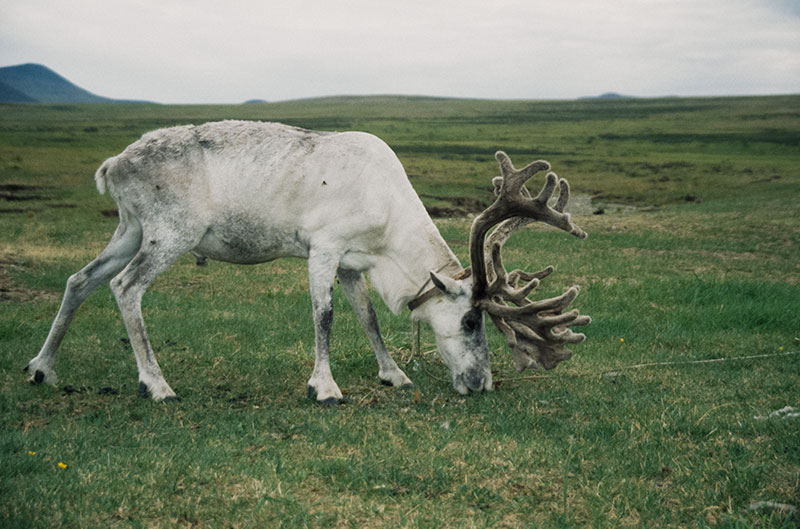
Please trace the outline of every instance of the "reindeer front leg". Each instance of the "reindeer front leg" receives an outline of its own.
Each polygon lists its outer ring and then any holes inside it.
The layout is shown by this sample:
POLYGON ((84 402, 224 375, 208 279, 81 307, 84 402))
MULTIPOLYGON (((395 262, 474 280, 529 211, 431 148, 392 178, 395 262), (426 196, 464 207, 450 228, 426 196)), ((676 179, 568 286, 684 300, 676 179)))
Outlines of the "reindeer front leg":
POLYGON ((315 398, 319 404, 330 405, 336 405, 344 400, 343 394, 334 380, 331 373, 329 355, 330 336, 333 319, 333 309, 332 294, 338 261, 331 252, 312 251, 309 256, 309 279, 315 331, 315 363, 312 375, 308 382, 308 392, 309 398, 315 398))
POLYGON ((358 319, 365 331, 376 356, 379 369, 378 375, 382 384, 402 388, 407 388, 413 386, 412 382, 398 366, 389 353, 380 332, 376 314, 369 297, 366 283, 362 272, 340 269, 338 275, 344 293, 351 305, 358 319))

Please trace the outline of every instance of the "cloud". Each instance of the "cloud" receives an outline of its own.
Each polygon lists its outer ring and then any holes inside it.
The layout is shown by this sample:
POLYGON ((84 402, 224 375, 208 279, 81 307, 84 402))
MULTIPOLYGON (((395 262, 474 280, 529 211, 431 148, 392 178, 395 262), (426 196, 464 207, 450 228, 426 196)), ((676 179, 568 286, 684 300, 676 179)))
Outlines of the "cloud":
POLYGON ((357 0, 236 1, 121 0, 116 2, 12 0, 3 7, 0 31, 0 63, 42 62, 83 87, 110 97, 150 99, 165 102, 237 102, 256 97, 272 100, 332 94, 399 93, 496 98, 568 98, 611 91, 640 95, 697 95, 795 92, 800 80, 800 10, 792 0, 644 0, 538 2, 522 0, 480 1, 407 0, 401 3, 357 0))

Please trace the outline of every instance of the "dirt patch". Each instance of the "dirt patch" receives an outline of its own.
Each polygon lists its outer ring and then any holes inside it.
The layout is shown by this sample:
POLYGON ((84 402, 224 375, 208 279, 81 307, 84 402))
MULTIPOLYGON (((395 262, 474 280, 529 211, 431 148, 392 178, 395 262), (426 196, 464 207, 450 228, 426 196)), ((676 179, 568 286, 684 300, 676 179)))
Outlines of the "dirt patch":
MULTIPOLYGON (((426 209, 431 217, 438 218, 453 218, 479 214, 489 206, 494 198, 490 196, 485 200, 469 197, 448 197, 426 194, 421 194, 420 198, 428 198, 449 204, 447 205, 426 205, 426 209)), ((596 209, 592 204, 592 196, 585 193, 572 193, 565 212, 575 215, 588 215, 594 213, 596 209)), ((605 205, 607 211, 615 211, 620 208, 616 205, 605 205)), ((550 202, 551 206, 555 204, 557 198, 552 198, 550 202)))
POLYGON ((465 211, 445 206, 426 206, 426 210, 431 218, 451 218, 467 216, 465 211))
POLYGON ((21 195, 13 193, 6 193, 0 192, 0 199, 7 201, 31 201, 50 200, 53 198, 42 195, 21 195))
POLYGON ((447 197, 428 194, 421 194, 420 198, 427 198, 446 203, 449 205, 426 205, 426 210, 431 217, 440 218, 444 218, 463 217, 472 214, 477 214, 484 210, 490 203, 473 197, 447 197))
POLYGON ((22 302, 46 300, 51 300, 56 297, 47 291, 26 288, 16 283, 12 277, 12 272, 16 270, 23 270, 22 265, 16 260, 8 256, 0 256, 0 303, 7 302, 22 302))
MULTIPOLYGON (((21 202, 38 202, 50 201, 56 198, 47 193, 52 187, 35 185, 15 184, 0 184, 0 202, 20 203, 21 202)), ((39 209, 35 207, 10 207, 8 208, 0 208, 0 214, 27 213, 35 212, 39 209)), ((44 204, 45 207, 51 209, 73 209, 78 207, 74 204, 61 202, 44 204)))
MULTIPOLYGON (((573 215, 585 215, 594 214, 597 210, 592 203, 592 196, 587 193, 574 193, 570 193, 570 199, 564 211, 573 215)), ((550 204, 551 206, 555 204, 556 199, 551 199, 550 204)))
POLYGON ((43 186, 32 185, 16 184, 0 184, 0 193, 15 193, 26 192, 32 190, 42 190, 47 189, 43 186))
POLYGON ((54 198, 43 193, 49 188, 42 186, 18 184, 2 184, 0 187, 0 200, 12 202, 27 201, 38 201, 51 200, 54 198))

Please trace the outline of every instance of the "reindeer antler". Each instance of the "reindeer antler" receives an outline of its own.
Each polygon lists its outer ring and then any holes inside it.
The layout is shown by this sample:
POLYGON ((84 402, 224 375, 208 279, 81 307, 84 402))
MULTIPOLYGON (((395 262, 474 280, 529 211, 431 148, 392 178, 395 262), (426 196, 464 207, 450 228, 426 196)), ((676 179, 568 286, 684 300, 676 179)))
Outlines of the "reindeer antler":
POLYGON ((529 300, 528 296, 553 270, 552 266, 531 274, 518 270, 507 273, 500 257, 502 246, 515 231, 529 222, 540 221, 564 230, 580 238, 585 238, 587 234, 572 222, 568 213, 563 213, 569 199, 569 184, 551 172, 547 174, 544 186, 534 199, 524 185, 538 171, 551 169, 547 161, 535 161, 519 171, 515 168, 506 154, 498 150, 496 157, 500 165, 502 175, 493 179, 497 200, 474 220, 470 235, 470 255, 473 271, 473 300, 476 305, 487 311, 511 348, 518 369, 543 367, 550 370, 560 362, 571 357, 571 352, 564 345, 582 342, 586 335, 571 332, 570 327, 588 324, 592 320, 587 316, 580 316, 577 310, 562 312, 578 296, 579 286, 573 286, 557 297, 539 301, 529 300), (547 205, 557 185, 559 193, 553 208, 547 205), (495 231, 487 238, 487 233, 495 226, 495 231), (522 287, 516 286, 520 280, 526 282, 522 287))

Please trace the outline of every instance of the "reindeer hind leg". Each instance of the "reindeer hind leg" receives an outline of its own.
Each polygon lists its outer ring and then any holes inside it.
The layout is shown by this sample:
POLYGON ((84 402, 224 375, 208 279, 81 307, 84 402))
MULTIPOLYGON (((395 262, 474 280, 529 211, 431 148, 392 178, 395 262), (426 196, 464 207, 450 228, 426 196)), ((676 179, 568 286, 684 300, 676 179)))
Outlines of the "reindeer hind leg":
POLYGON ((172 230, 164 226, 159 230, 150 233, 144 232, 140 249, 124 269, 111 282, 111 287, 118 303, 136 360, 139 374, 139 394, 144 397, 149 395, 155 400, 172 400, 177 398, 174 392, 164 378, 155 356, 146 331, 141 309, 142 297, 152 281, 182 255, 195 246, 199 239, 192 238, 186 230, 172 230))
POLYGON ((106 248, 91 262, 68 279, 65 292, 58 312, 52 324, 47 338, 38 355, 31 360, 25 368, 31 375, 31 383, 45 382, 54 384, 58 381, 54 369, 56 353, 78 308, 91 293, 118 273, 131 261, 141 243, 141 228, 139 222, 122 212, 120 223, 106 248))

